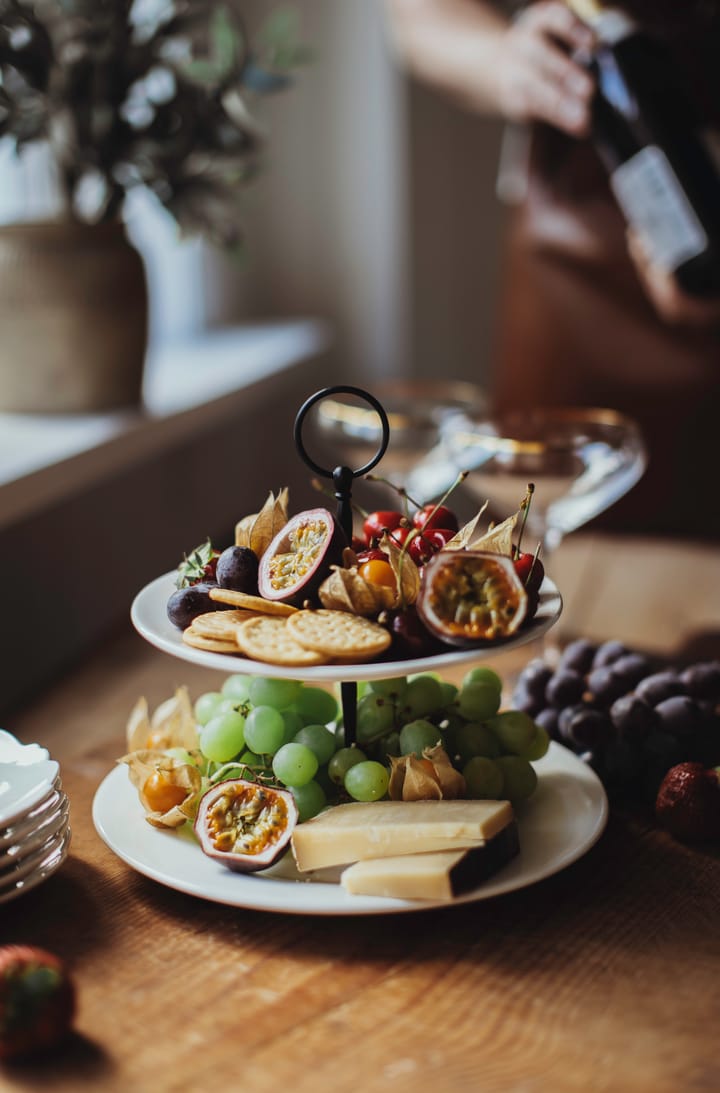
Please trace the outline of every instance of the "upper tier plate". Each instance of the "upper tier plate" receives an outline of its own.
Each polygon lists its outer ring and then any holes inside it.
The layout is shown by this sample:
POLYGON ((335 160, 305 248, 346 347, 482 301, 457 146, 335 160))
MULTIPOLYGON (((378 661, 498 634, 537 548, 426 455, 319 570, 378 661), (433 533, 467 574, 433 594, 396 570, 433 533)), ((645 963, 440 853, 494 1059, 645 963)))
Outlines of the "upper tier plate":
POLYGON ((555 584, 547 578, 543 582, 538 610, 533 620, 511 638, 466 650, 452 650, 438 655, 409 660, 382 660, 358 664, 332 664, 308 668, 286 667, 248 659, 240 655, 215 653, 193 648, 183 643, 180 632, 167 618, 166 605, 175 588, 176 571, 172 571, 152 581, 136 596, 131 609, 131 619, 138 632, 149 642, 162 650, 187 661, 228 673, 256 674, 276 678, 287 678, 321 682, 370 680, 403 676, 422 671, 437 671, 466 663, 470 664, 534 640, 544 634, 557 621, 562 609, 562 599, 555 584))

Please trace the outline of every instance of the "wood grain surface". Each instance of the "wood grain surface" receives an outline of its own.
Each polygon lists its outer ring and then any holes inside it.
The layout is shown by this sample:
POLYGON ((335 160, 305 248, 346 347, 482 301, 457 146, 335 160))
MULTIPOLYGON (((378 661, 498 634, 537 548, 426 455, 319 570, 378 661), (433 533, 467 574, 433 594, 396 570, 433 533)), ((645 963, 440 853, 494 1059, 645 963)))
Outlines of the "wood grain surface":
MULTIPOLYGON (((107 849, 94 831, 90 810, 96 788, 122 750, 126 716, 140 693, 155 705, 184 682, 194 696, 218 685, 217 674, 166 657, 125 628, 5 726, 26 741, 39 740, 59 759, 71 806, 73 840, 69 859, 53 878, 0 910, 0 940, 40 944, 66 957, 78 984, 79 1004, 75 1035, 48 1060, 6 1065, 0 1072, 0 1090, 274 1091, 351 1093, 360 1090, 549 1093, 677 1093, 720 1090, 716 1028, 720 1002, 720 856, 716 851, 686 847, 656 829, 648 816, 613 811, 604 837, 584 858, 553 878, 501 898, 437 911, 353 919, 284 915, 229 908, 177 893, 133 872, 107 849)), ((581 632, 595 638, 616 637, 675 656, 699 648, 717 654, 720 629, 720 571, 715 550, 684 544, 658 544, 576 536, 556 555, 551 572, 567 599, 558 639, 581 632)), ((508 672, 533 651, 501 662, 508 672)))

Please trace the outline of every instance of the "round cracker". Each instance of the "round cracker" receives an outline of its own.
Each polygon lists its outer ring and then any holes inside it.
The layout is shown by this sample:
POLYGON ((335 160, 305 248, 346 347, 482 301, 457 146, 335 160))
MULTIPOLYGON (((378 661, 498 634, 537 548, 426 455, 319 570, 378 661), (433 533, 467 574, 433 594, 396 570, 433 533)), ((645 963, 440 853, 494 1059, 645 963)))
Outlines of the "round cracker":
POLYGON ((206 637, 193 631, 192 626, 183 631, 182 636, 182 641, 191 647, 207 651, 230 654, 238 654, 240 650, 235 640, 229 641, 206 637))
POLYGON ((327 658, 320 652, 310 650, 297 642, 287 630, 287 620, 269 615, 258 616, 236 626, 235 634, 238 647, 251 659, 277 665, 296 667, 308 667, 326 663, 327 658))
POLYGON ((322 654, 331 659, 338 659, 347 663, 370 660, 387 649, 391 643, 391 636, 388 630, 369 619, 342 611, 327 609, 301 610, 286 620, 286 626, 291 635, 304 646, 322 654))
POLYGON ((238 624, 252 617, 256 617, 258 613, 240 609, 228 609, 207 612, 195 617, 191 625, 193 633, 206 638, 235 643, 235 629, 238 624))
POLYGON ((285 603, 267 600, 259 596, 252 595, 237 591, 218 587, 210 589, 209 598, 217 602, 268 615, 286 617, 296 612, 298 608, 285 603))

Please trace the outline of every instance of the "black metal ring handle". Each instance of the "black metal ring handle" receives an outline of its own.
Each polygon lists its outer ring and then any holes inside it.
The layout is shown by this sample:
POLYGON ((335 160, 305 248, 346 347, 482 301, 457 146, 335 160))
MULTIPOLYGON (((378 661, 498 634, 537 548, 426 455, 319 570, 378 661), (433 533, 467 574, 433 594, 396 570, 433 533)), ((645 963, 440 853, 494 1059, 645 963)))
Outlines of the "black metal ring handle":
POLYGON ((355 386, 337 385, 322 389, 306 400, 297 413, 294 426, 294 441, 299 454, 308 466, 318 475, 335 480, 336 471, 319 466, 308 454, 302 440, 302 427, 308 411, 318 402, 327 397, 337 394, 352 394, 365 401, 375 410, 380 420, 382 431, 382 438, 376 454, 362 467, 351 471, 352 479, 367 474, 381 460, 388 446, 390 430, 387 414, 381 403, 368 392, 355 386))

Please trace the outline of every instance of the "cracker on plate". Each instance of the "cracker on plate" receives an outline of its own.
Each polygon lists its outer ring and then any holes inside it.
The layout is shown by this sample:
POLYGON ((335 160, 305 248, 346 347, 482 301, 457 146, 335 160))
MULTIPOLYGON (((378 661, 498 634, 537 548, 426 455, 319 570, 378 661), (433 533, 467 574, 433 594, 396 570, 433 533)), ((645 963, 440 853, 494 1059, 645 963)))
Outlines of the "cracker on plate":
POLYGON ((252 595, 237 591, 218 587, 210 589, 209 598, 217 602, 268 615, 287 617, 299 609, 288 604, 267 600, 259 596, 252 595))
POLYGON ((192 621, 191 626, 193 633, 203 637, 235 643, 235 630, 238 624, 250 618, 257 617, 258 612, 236 609, 219 610, 207 612, 197 616, 192 621))
POLYGON ((286 629, 300 644, 321 654, 332 660, 336 659, 348 662, 360 662, 373 659, 390 646, 392 638, 388 630, 369 619, 342 611, 321 609, 317 610, 300 610, 286 620, 286 629))
POLYGON ((192 625, 183 631, 182 636, 182 641, 191 647, 211 652, 215 652, 229 654, 238 654, 240 650, 235 640, 223 640, 216 638, 207 637, 194 631, 192 625))
POLYGON ((257 617, 236 625, 235 634, 237 646, 250 658, 272 664, 284 666, 309 667, 326 663, 328 658, 319 652, 310 650, 296 641, 289 632, 286 619, 266 615, 257 617))

